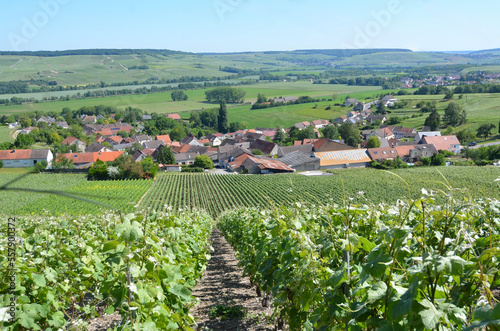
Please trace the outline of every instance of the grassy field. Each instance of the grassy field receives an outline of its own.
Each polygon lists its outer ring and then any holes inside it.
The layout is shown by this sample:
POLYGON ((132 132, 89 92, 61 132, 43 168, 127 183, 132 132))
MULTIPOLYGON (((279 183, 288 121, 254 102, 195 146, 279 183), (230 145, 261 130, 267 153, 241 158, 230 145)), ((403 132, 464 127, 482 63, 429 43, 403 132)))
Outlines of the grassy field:
MULTIPOLYGON (((119 108, 132 107, 139 108, 147 112, 169 113, 204 109, 218 107, 218 105, 206 102, 205 95, 205 89, 185 91, 188 96, 188 101, 173 102, 171 98, 171 92, 147 94, 116 96, 75 100, 46 102, 38 103, 30 103, 21 105, 0 107, 0 114, 9 114, 22 112, 39 111, 43 112, 52 111, 60 112, 65 107, 76 109, 86 106, 100 105, 115 106, 119 108)), ((313 84, 309 82, 279 82, 275 83, 267 83, 240 87, 247 92, 245 102, 254 102, 257 98, 258 93, 263 93, 269 98, 283 96, 303 96, 308 95, 314 97, 327 97, 331 98, 333 95, 357 93, 360 92, 366 93, 371 96, 381 91, 369 92, 378 89, 375 87, 317 84, 313 84)))
POLYGON ((13 140, 10 134, 13 131, 7 126, 0 126, 0 142, 10 141, 14 141, 13 140))
MULTIPOLYGON (((463 106, 467 114, 467 123, 456 128, 455 131, 459 131, 468 128, 477 129, 481 124, 488 123, 492 123, 497 125, 500 120, 500 94, 488 94, 466 94, 460 101, 456 95, 454 102, 463 106)), ((409 96, 399 96, 398 98, 409 101, 410 103, 407 109, 394 110, 390 116, 408 117, 401 123, 408 127, 422 127, 428 114, 421 114, 419 109, 411 109, 420 101, 437 101, 437 107, 442 119, 444 115, 444 111, 450 101, 443 101, 444 95, 411 95, 409 96), (416 114, 418 117, 412 118, 410 117, 416 114)))

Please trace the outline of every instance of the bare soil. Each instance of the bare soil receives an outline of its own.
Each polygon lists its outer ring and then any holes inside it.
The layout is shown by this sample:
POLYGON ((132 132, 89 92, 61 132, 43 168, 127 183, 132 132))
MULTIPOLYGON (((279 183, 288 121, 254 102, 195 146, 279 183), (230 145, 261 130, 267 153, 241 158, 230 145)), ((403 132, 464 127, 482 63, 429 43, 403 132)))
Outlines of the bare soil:
POLYGON ((200 300, 200 304, 193 308, 191 312, 197 320, 198 326, 195 330, 247 330, 251 331, 258 330, 274 330, 274 325, 269 324, 268 319, 264 316, 270 316, 273 311, 269 308, 263 308, 261 303, 263 299, 256 295, 256 290, 251 285, 248 277, 243 277, 243 272, 241 268, 237 266, 238 262, 232 248, 217 228, 212 232, 211 239, 211 244, 214 249, 212 255, 202 279, 193 290, 192 294, 200 300), (222 320, 219 318, 210 319, 209 314, 211 310, 217 305, 238 306, 246 308, 248 312, 244 318, 231 320, 222 320))

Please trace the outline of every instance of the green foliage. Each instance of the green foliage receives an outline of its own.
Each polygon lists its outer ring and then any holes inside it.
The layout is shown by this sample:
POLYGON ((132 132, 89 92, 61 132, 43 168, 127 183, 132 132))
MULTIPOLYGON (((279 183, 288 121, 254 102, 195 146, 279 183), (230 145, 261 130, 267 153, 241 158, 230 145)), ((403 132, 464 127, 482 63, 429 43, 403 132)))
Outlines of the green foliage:
POLYGON ((161 146, 157 152, 156 159, 158 163, 165 165, 171 165, 176 164, 176 162, 174 154, 171 148, 164 145, 165 146, 161 146))
POLYGON ((208 155, 199 155, 195 157, 195 160, 193 164, 194 167, 197 167, 205 169, 213 169, 214 167, 213 162, 208 155))
POLYGON ((229 128, 228 124, 227 113, 226 105, 224 100, 223 100, 219 102, 221 103, 220 104, 217 121, 218 125, 217 125, 219 133, 228 133, 229 128))
POLYGON ((344 138, 345 143, 351 146, 356 147, 360 141, 360 133, 359 128, 355 124, 348 122, 346 122, 341 125, 338 130, 342 138, 343 140, 344 138))
MULTIPOLYGON (((43 160, 45 161, 37 162, 34 167, 34 172, 38 172, 37 173, 41 172, 41 171, 46 169, 48 165, 47 161, 43 160)), ((0 167, 1 169, 1 165, 0 167)))
POLYGON ((445 155, 442 153, 436 153, 438 154, 434 154, 431 158, 431 165, 436 166, 441 166, 445 165, 446 160, 445 159, 445 155))
POLYGON ((282 128, 279 126, 276 127, 276 132, 274 138, 274 142, 275 142, 279 143, 284 141, 287 137, 285 132, 283 132, 282 128))
POLYGON ((455 126, 463 124, 466 122, 466 114, 462 106, 461 105, 454 102, 450 102, 447 107, 445 111, 445 114, 443 119, 446 124, 451 126, 455 126))
MULTIPOLYGON (((195 321, 188 311, 195 301, 190 293, 205 269, 210 247, 208 243, 213 221, 205 214, 184 212, 182 216, 164 213, 147 215, 129 214, 122 218, 112 215, 101 215, 97 217, 86 217, 81 223, 67 217, 53 218, 16 218, 16 237, 21 239, 16 248, 16 283, 22 292, 17 303, 15 323, 0 322, 5 329, 27 329, 34 330, 65 329, 73 326, 68 323, 73 320, 64 316, 74 316, 85 321, 98 317, 97 310, 103 303, 107 314, 118 312, 128 323, 122 326, 126 330, 138 329, 145 330, 188 330, 195 321), (29 254, 30 260, 22 259, 29 254)), ((0 302, 2 306, 8 306, 8 282, 2 282, 0 286, 0 302)), ((7 219, 0 220, 2 228, 7 228, 7 219)))
POLYGON ((253 155, 263 155, 262 151, 258 149, 254 149, 251 151, 253 155))
POLYGON ((205 93, 207 101, 212 102, 219 102, 224 101, 228 103, 239 103, 243 102, 246 92, 241 89, 229 87, 220 87, 215 89, 206 91, 205 93))
POLYGON ((494 223, 499 214, 500 203, 496 200, 477 202, 455 200, 454 188, 446 187, 445 204, 435 204, 436 195, 423 190, 423 197, 394 205, 353 204, 348 198, 340 205, 305 206, 298 202, 291 207, 277 207, 271 210, 259 208, 232 211, 219 217, 218 226, 236 251, 241 265, 251 281, 273 297, 274 316, 281 316, 292 330, 344 330, 428 330, 442 328, 450 330, 461 330, 475 320, 474 327, 498 324, 498 305, 493 309, 494 301, 488 286, 498 275, 497 258, 500 247, 500 235, 494 223), (464 221, 468 222, 467 229, 470 235, 462 235, 464 221))
POLYGON ((3 161, 0 160, 0 169, 3 168, 3 161))
MULTIPOLYGON (((477 130, 477 136, 480 137, 486 138, 490 136, 493 129, 496 127, 495 124, 489 123, 485 123, 487 124, 482 124, 477 130)), ((500 123, 499 124, 500 126, 500 123)))
POLYGON ((441 123, 441 118, 437 111, 435 107, 434 108, 426 119, 424 123, 425 126, 429 126, 431 130, 431 131, 435 131, 440 127, 441 123))
POLYGON ((367 148, 379 148, 381 145, 381 141, 375 136, 373 136, 369 138, 366 145, 367 148))
POLYGON ((173 101, 185 101, 189 98, 188 97, 184 92, 185 91, 180 90, 176 90, 171 93, 171 97, 173 101))

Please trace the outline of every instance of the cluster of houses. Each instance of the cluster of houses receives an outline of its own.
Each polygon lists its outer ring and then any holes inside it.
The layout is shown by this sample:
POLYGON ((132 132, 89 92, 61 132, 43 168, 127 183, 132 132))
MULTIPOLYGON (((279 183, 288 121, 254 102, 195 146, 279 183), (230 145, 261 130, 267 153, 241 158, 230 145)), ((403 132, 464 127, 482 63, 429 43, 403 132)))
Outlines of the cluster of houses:
POLYGON ((369 102, 360 102, 354 98, 347 98, 343 106, 348 107, 352 107, 352 110, 350 111, 344 116, 339 117, 333 120, 335 123, 340 124, 348 122, 355 124, 361 124, 363 125, 368 123, 371 124, 376 123, 378 119, 380 123, 384 123, 388 119, 384 115, 380 115, 374 114, 372 110, 372 106, 377 106, 381 103, 387 107, 393 106, 398 100, 392 95, 385 95, 382 99, 369 102))
MULTIPOLYGON (((61 143, 74 147, 75 152, 53 155, 50 149, 16 150, 0 151, 0 158, 6 167, 30 167, 44 160, 50 165, 53 160, 61 160, 65 158, 72 161, 77 168, 87 168, 97 160, 112 161, 127 152, 128 148, 142 146, 132 155, 133 160, 138 162, 148 157, 155 159, 157 154, 162 146, 171 147, 175 157, 175 170, 179 170, 181 165, 192 165, 197 155, 205 155, 221 168, 240 173, 258 174, 277 173, 339 168, 366 167, 374 160, 381 162, 398 158, 408 163, 415 163, 423 157, 430 157, 442 150, 452 152, 456 154, 460 153, 460 143, 455 135, 444 136, 438 131, 431 131, 425 127, 420 133, 410 127, 380 125, 378 129, 366 130, 361 133, 364 142, 357 148, 344 144, 343 141, 320 138, 319 129, 336 124, 320 119, 315 121, 296 123, 295 127, 300 130, 310 127, 317 132, 317 138, 295 141, 293 146, 281 146, 272 141, 276 134, 276 128, 258 128, 225 134, 219 133, 210 134, 199 139, 192 134, 179 141, 172 141, 169 135, 158 135, 154 137, 140 133, 133 133, 125 138, 119 135, 120 131, 130 133, 136 129, 129 124, 120 122, 109 124, 94 124, 98 117, 86 116, 82 118, 86 124, 82 127, 86 135, 96 135, 96 140, 90 145, 74 137, 68 137, 61 143), (367 140, 375 136, 380 142, 380 148, 367 148, 367 140)), ((361 110, 367 106, 361 103, 360 109, 351 111, 345 116, 346 120, 353 120, 355 124, 358 119, 371 120, 380 119, 381 123, 385 123, 385 117, 379 118, 372 114, 369 108, 361 110)), ((388 96, 380 102, 395 102, 393 96, 388 96)), ((346 103, 356 106, 360 104, 348 99, 346 103)), ((43 117, 39 120, 51 121, 50 117, 43 117)))

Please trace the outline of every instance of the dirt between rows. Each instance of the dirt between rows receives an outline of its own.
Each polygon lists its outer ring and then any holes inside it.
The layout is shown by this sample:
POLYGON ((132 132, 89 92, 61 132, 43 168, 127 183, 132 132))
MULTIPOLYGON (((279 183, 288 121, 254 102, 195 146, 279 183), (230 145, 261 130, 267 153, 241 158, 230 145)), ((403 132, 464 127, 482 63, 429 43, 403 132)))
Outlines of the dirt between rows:
POLYGON ((200 304, 193 308, 191 312, 197 320, 198 326, 196 330, 204 331, 215 330, 274 330, 274 325, 271 325, 265 316, 270 316, 272 312, 271 308, 263 308, 261 303, 262 299, 256 295, 255 288, 251 286, 250 281, 247 277, 243 277, 243 270, 237 265, 238 261, 235 256, 234 251, 222 235, 218 229, 214 229, 211 236, 211 244, 214 249, 202 279, 193 290, 192 294, 200 300, 200 304), (216 305, 237 306, 245 308, 249 311, 244 318, 231 320, 221 320, 220 318, 210 319, 209 313, 216 305))

